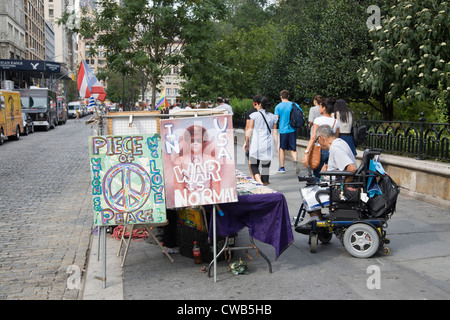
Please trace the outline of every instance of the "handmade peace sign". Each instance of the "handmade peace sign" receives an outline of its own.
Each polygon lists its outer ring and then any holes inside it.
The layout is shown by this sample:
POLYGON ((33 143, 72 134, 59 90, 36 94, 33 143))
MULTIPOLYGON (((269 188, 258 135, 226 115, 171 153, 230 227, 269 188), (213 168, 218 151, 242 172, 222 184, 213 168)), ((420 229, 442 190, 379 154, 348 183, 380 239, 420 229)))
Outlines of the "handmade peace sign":
POLYGON ((110 168, 104 177, 103 184, 103 192, 104 198, 109 206, 113 209, 120 212, 130 212, 138 210, 148 199, 151 189, 151 179, 147 172, 140 165, 131 163, 120 163, 110 168))

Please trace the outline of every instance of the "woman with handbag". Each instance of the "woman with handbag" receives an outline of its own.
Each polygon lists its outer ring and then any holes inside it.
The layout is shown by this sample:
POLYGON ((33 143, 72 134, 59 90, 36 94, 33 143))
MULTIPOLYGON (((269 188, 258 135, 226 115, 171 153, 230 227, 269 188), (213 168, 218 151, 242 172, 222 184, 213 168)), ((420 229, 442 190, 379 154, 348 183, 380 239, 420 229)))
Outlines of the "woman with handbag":
POLYGON ((266 110, 271 107, 269 101, 264 97, 260 97, 255 103, 255 107, 257 111, 250 114, 248 124, 245 140, 244 149, 249 151, 250 167, 256 181, 264 185, 269 184, 269 172, 271 161, 274 155, 274 151, 278 143, 275 141, 277 136, 272 133, 279 118, 266 110), (262 167, 261 172, 259 170, 260 163, 262 167))
POLYGON ((336 137, 339 137, 339 130, 340 126, 339 121, 332 116, 336 100, 335 98, 328 98, 323 100, 320 104, 319 109, 321 116, 314 119, 311 133, 311 137, 309 141, 308 145, 304 153, 302 161, 305 167, 313 170, 313 173, 317 180, 320 178, 319 172, 327 169, 322 169, 323 165, 327 163, 328 159, 328 150, 323 150, 317 142, 317 136, 316 132, 318 127, 321 125, 328 125, 332 128, 334 132, 336 137))

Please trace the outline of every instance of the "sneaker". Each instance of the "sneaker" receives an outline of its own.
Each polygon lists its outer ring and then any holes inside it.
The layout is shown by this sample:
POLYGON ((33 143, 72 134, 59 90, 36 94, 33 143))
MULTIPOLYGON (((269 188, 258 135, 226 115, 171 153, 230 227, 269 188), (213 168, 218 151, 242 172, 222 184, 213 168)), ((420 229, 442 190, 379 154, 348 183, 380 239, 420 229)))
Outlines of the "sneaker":
POLYGON ((280 167, 278 171, 278 173, 280 173, 284 174, 285 172, 285 168, 284 167, 280 167))
POLYGON ((297 176, 300 172, 300 166, 298 162, 299 161, 294 161, 294 164, 297 176))

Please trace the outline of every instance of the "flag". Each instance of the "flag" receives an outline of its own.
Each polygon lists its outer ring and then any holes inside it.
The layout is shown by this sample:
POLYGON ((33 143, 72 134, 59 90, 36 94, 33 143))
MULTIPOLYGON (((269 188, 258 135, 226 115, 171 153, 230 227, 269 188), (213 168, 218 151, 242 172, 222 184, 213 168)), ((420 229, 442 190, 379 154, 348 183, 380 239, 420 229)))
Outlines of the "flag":
POLYGON ((96 107, 96 105, 94 97, 93 98, 92 94, 89 100, 88 107, 91 108, 91 107, 94 108, 96 107))
POLYGON ((164 88, 161 94, 160 100, 157 102, 156 107, 157 110, 162 110, 160 109, 166 108, 168 107, 168 103, 166 98, 165 95, 165 88, 164 88))
POLYGON ((93 96, 100 101, 104 101, 106 97, 106 93, 100 83, 91 70, 85 61, 82 59, 79 69, 77 77, 77 82, 79 93, 82 98, 87 98, 93 96))

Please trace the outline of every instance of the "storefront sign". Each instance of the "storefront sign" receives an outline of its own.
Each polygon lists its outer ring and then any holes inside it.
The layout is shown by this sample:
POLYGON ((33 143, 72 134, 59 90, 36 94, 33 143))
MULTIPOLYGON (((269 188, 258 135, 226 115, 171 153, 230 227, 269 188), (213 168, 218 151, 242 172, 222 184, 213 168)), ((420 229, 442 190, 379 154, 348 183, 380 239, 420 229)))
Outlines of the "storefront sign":
POLYGON ((146 135, 102 136, 95 136, 89 138, 91 177, 94 217, 94 222, 96 226, 114 225, 160 223, 166 221, 164 178, 161 154, 161 140, 159 134, 146 135))
POLYGON ((164 163, 167 208, 172 208, 232 202, 238 202, 237 195, 235 172, 232 120, 230 115, 219 115, 215 116, 169 119, 161 121, 161 130, 162 152, 164 163))
POLYGON ((44 71, 50 73, 60 73, 61 69, 61 63, 51 61, 37 60, 20 60, 4 59, 0 59, 0 70, 23 71, 29 71, 42 72, 44 71))

